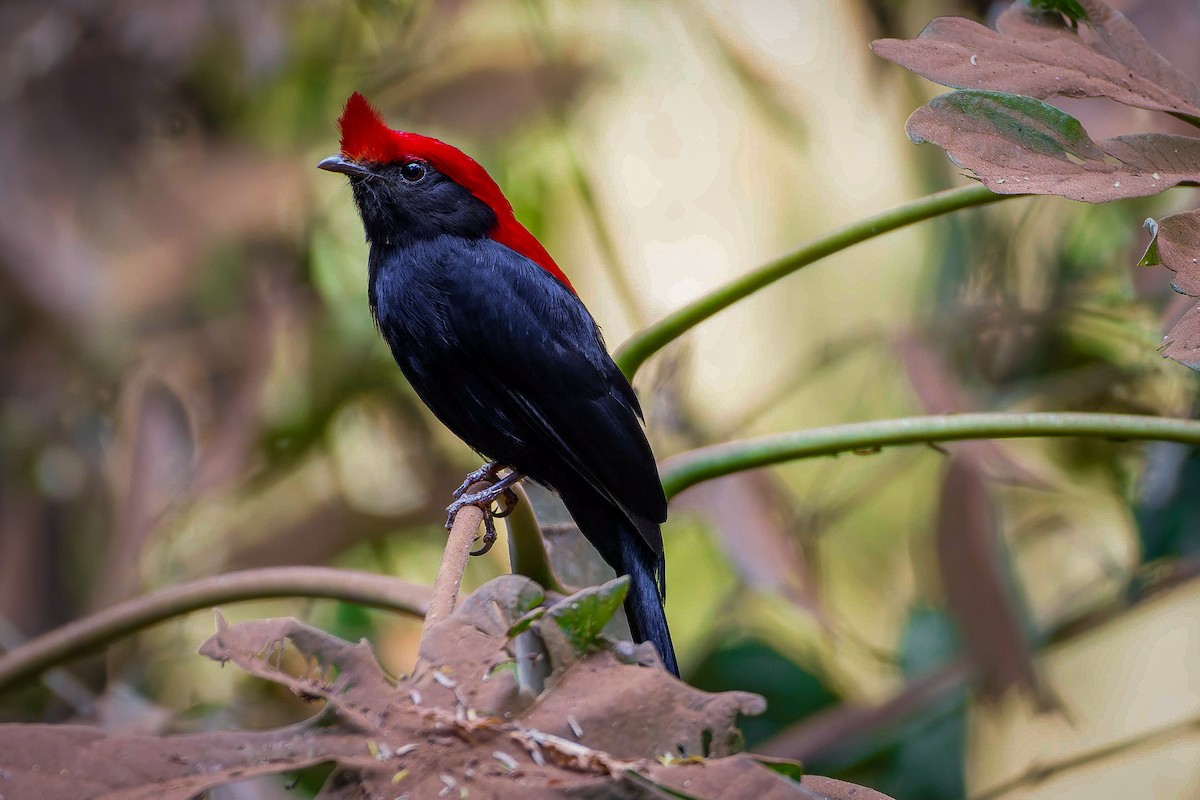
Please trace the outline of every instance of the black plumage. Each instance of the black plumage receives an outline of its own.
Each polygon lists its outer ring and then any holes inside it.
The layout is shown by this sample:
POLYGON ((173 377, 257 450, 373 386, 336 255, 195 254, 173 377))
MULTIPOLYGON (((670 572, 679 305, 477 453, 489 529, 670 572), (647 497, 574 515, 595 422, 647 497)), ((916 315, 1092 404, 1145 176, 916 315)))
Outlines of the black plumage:
POLYGON ((632 579, 625 606, 634 639, 653 642, 667 668, 679 674, 663 608, 665 566, 660 525, 666 518, 666 501, 633 389, 608 354, 599 327, 572 289, 541 264, 497 240, 498 211, 423 158, 365 165, 337 157, 323 162, 325 168, 348 173, 369 243, 369 295, 371 311, 398 365, 421 399, 446 426, 479 453, 534 480, 559 494, 581 531, 614 569, 632 579))

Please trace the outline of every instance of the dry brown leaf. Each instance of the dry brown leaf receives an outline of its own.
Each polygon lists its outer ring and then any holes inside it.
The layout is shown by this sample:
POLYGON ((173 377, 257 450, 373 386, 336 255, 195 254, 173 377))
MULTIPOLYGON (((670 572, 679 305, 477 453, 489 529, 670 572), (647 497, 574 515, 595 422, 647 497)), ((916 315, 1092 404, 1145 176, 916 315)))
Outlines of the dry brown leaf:
POLYGON ((1160 263, 1175 273, 1171 286, 1176 292, 1200 298, 1200 211, 1191 211, 1168 216, 1157 222, 1151 220, 1146 223, 1153 229, 1154 239, 1143 263, 1160 263))
POLYGON ((1200 370, 1200 305, 1190 309, 1175 325, 1165 339, 1163 346, 1160 351, 1165 357, 1169 357, 1195 370, 1200 370))
POLYGON ((961 17, 937 17, 913 40, 880 39, 870 45, 875 53, 935 82, 956 88, 1005 91, 1042 99, 1053 96, 1077 97, 1107 97, 1130 106, 1200 117, 1200 87, 1159 55, 1122 14, 1097 0, 1081 0, 1090 20, 1072 29, 1056 15, 1039 14, 1022 3, 1015 3, 997 18, 997 31, 961 17))
POLYGON ((531 704, 515 691, 508 630, 543 593, 535 584, 519 576, 504 576, 480 588, 447 620, 428 631, 418 672, 394 685, 382 672, 365 642, 354 645, 289 618, 225 625, 201 648, 204 654, 286 686, 305 698, 324 699, 335 720, 321 728, 308 724, 259 733, 223 732, 160 737, 111 735, 96 729, 61 726, 0 726, 0 751, 5 757, 3 789, 13 796, 57 800, 84 796, 183 800, 215 786, 331 761, 339 767, 320 797, 526 797, 660 797, 667 787, 694 797, 728 796, 733 786, 765 798, 877 797, 865 789, 835 782, 798 783, 736 751, 740 740, 735 724, 736 714, 761 711, 762 698, 742 693, 708 694, 687 686, 659 669, 622 662, 611 650, 598 649, 552 675, 550 687, 531 704), (305 666, 300 675, 283 670, 285 648, 299 653, 305 666), (705 748, 724 757, 697 758, 705 748))
MULTIPOLYGON (((909 382, 926 414, 950 414, 977 410, 975 401, 961 384, 943 357, 924 336, 912 332, 899 334, 893 341, 893 346, 908 375, 909 382)), ((1016 460, 997 440, 981 439, 954 443, 942 443, 939 448, 951 453, 962 453, 987 469, 988 477, 1010 483, 1046 488, 1051 484, 1032 468, 1016 460)))
POLYGON ((1200 182, 1200 139, 1170 134, 1131 134, 1094 142, 1074 118, 1036 99, 998 92, 957 91, 937 97, 913 113, 905 125, 911 139, 918 143, 927 141, 942 147, 956 164, 970 171, 997 194, 1051 194, 1091 203, 1153 195, 1180 184, 1200 182))
POLYGON ((751 471, 709 481, 691 491, 686 491, 673 501, 677 510, 700 513, 711 523, 730 562, 748 585, 759 591, 778 593, 809 613, 824 626, 829 626, 826 614, 817 591, 818 583, 814 570, 796 541, 799 532, 793 532, 789 517, 789 501, 767 471, 751 471))
MULTIPOLYGON (((1200 138, 1160 133, 1131 134, 1093 141, 1077 119, 1041 101, 1050 97, 1106 97, 1131 107, 1166 112, 1191 125, 1200 126, 1200 86, 1157 53, 1123 15, 1099 0, 1079 0, 1075 4, 1013 3, 998 19, 995 31, 967 19, 945 17, 934 20, 913 40, 880 39, 871 45, 875 53, 935 81, 961 90, 935 98, 912 115, 905 126, 913 142, 931 141, 945 149, 954 163, 971 171, 992 191, 1001 194, 1051 194, 1093 203, 1156 194, 1176 185, 1200 185, 1200 138), (1038 10, 1045 6, 1071 10, 1061 13, 1038 10)), ((1166 336, 1163 354, 1200 370, 1200 316, 1194 309, 1166 336)), ((1196 296, 1200 279, 1189 263, 1197 252, 1195 230, 1184 232, 1186 258, 1177 259, 1176 289, 1196 296)))
POLYGON ((1200 88, 1161 57, 1120 13, 1097 0, 1086 0, 1086 20, 1069 27, 1058 14, 1042 14, 1016 2, 999 18, 996 31, 962 18, 937 18, 914 40, 879 39, 872 46, 876 53, 924 76, 962 91, 939 96, 912 114, 905 128, 914 142, 930 141, 944 148, 955 163, 971 171, 993 191, 1002 194, 1053 194, 1093 203, 1154 194, 1181 183, 1200 183, 1200 139, 1159 133, 1125 135, 1094 142, 1075 118, 1040 101, 1050 96, 1108 97, 1127 105, 1168 112, 1200 123, 1200 88))
POLYGON ((231 662, 253 675, 287 687, 299 696, 308 699, 325 699, 344 722, 357 730, 373 732, 379 729, 381 719, 386 716, 393 688, 375 659, 371 648, 365 641, 353 644, 291 618, 259 620, 229 626, 217 611, 217 632, 200 647, 199 653, 222 664, 231 662), (308 669, 302 675, 292 675, 283 668, 282 655, 289 642, 304 657, 308 669))
POLYGON ((729 756, 742 750, 742 738, 736 723, 738 714, 757 715, 765 711, 765 703, 760 696, 742 692, 705 693, 688 687, 661 669, 622 666, 613 653, 598 653, 561 674, 552 691, 541 697, 522 719, 529 726, 568 738, 574 736, 582 743, 625 759, 643 758, 648 755, 729 756), (666 712, 647 725, 646 709, 658 708, 666 712), (618 675, 622 676, 619 688, 608 682, 618 675))
POLYGON ((297 769, 329 761, 370 757, 362 737, 301 728, 287 728, 263 732, 223 731, 168 737, 111 734, 97 728, 62 725, 0 725, 0 793, 9 798, 37 798, 43 800, 190 800, 207 790, 232 782, 297 769))
POLYGON ((956 457, 951 459, 943 481, 936 533, 938 562, 948 609, 957 622, 968 652, 982 674, 984 692, 991 697, 997 697, 1015 687, 1031 692, 1044 706, 1048 704, 1033 664, 1031 650, 1022 631, 1021 622, 1002 571, 990 497, 985 479, 977 464, 970 458, 956 457))
MULTIPOLYGON (((1151 231, 1153 238, 1140 263, 1144 265, 1161 264, 1173 272, 1172 288, 1179 293, 1193 297, 1200 297, 1200 211, 1190 211, 1169 216, 1159 221, 1147 220, 1146 225, 1151 231)), ((1200 372, 1200 305, 1192 305, 1174 325, 1165 338, 1161 350, 1162 354, 1200 372)))
MULTIPOLYGON (((891 800, 886 795, 858 785, 819 776, 805 776, 800 784, 789 781, 782 776, 761 767, 750 758, 740 759, 725 759, 698 764, 674 766, 653 765, 647 772, 659 786, 666 787, 689 798, 748 798, 756 800, 782 800, 796 798, 808 800, 891 800)), ((665 797, 661 791, 652 796, 665 797)))

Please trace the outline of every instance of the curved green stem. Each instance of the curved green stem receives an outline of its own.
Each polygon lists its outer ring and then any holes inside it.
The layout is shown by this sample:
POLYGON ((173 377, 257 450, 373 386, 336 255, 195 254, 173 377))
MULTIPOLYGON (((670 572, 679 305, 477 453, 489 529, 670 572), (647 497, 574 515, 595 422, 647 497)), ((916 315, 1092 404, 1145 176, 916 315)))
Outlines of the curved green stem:
POLYGON ((974 439, 1049 437, 1096 437, 1117 440, 1158 440, 1200 445, 1200 421, 1136 415, 1064 413, 976 413, 908 418, 839 425, 775 435, 706 447, 682 453, 666 460, 660 465, 660 474, 668 498, 698 483, 740 471, 789 461, 848 452, 873 453, 883 447, 974 439))
POLYGON ((360 571, 317 567, 276 567, 241 571, 202 579, 124 602, 39 636, 0 657, 0 692, 55 666, 82 655, 100 646, 171 618, 219 604, 282 597, 301 597, 335 599, 422 617, 430 599, 430 588, 398 579, 360 571))
POLYGON ((570 593, 561 583, 555 573, 531 502, 523 487, 519 485, 513 488, 518 493, 520 500, 506 521, 511 569, 513 573, 528 577, 546 589, 564 593, 570 593))
POLYGON ((632 336, 617 349, 614 359, 629 380, 648 358, 687 331, 738 301, 788 275, 822 258, 874 237, 920 221, 958 210, 987 204, 1022 195, 996 195, 980 184, 941 192, 911 202, 853 224, 815 240, 797 250, 768 263, 695 300, 632 336))

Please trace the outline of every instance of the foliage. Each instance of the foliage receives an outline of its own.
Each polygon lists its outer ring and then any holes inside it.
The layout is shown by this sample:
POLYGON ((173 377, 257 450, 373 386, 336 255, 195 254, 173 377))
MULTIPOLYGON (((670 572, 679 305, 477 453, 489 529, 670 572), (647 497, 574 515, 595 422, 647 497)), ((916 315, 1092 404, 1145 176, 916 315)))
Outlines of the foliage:
MULTIPOLYGON (((547 602, 514 577, 488 587, 438 636, 357 604, 409 609, 367 580, 321 590, 280 580, 257 595, 339 598, 352 606, 275 601, 239 613, 310 619, 230 623, 207 646, 266 682, 204 668, 185 655, 201 636, 191 618, 151 630, 65 672, 67 660, 172 613, 256 595, 169 595, 237 569, 334 562, 427 584, 442 543, 439 510, 475 456, 447 437, 398 377, 363 308, 360 237, 345 195, 311 169, 333 144, 336 109, 352 88, 366 91, 407 127, 451 139, 482 159, 606 326, 625 372, 635 374, 672 502, 667 532, 671 618, 688 680, 713 691, 754 688, 773 705, 746 726, 755 749, 907 798, 1088 793, 1099 769, 1142 771, 1169 795, 1169 772, 1142 743, 1185 740, 1200 715, 1171 632, 1186 630, 1196 570, 1196 379, 1152 350, 1163 328, 1165 356, 1197 369, 1200 213, 1178 204, 1198 178, 1193 17, 1159 0, 1137 22, 1167 57, 1151 48, 1130 20, 1096 0, 1014 3, 994 25, 938 17, 918 36, 911 3, 834 4, 798 25, 785 4, 560 8, 533 0, 512 10, 488 3, 132 4, 119 12, 24 1, 1 13, 9 73, 0 86, 0 332, 0 646, 0 672, 50 640, 43 683, 0 695, 0 718, 22 722, 67 719, 100 727, 25 725, 0 728, 6 751, 32 764, 65 745, 77 758, 62 792, 75 797, 138 779, 110 765, 142 753, 174 791, 338 761, 328 792, 408 783, 435 794, 450 788, 419 743, 435 741, 461 770, 509 791, 514 775, 648 795, 698 775, 794 792, 795 767, 727 755, 740 696, 704 695, 619 659, 632 651, 596 634, 622 591, 604 575, 550 497, 535 491, 508 526, 513 557, 474 560, 465 581, 475 587, 512 567, 551 589, 547 602), (891 131, 910 108, 909 139, 935 143, 981 184, 939 192, 949 176, 891 131), (935 97, 859 56, 863 24, 876 30, 875 52, 957 91, 935 97), (368 635, 381 662, 419 670, 396 685, 422 693, 428 717, 388 681, 368 649, 336 639, 368 635), (522 670, 542 642, 562 668, 541 687, 522 670), (500 686, 525 729, 481 715, 500 686), (348 676, 396 716, 370 720, 356 706, 348 676), (1174 302, 1158 270, 1133 269, 1144 218, 1152 236, 1141 262, 1173 271, 1174 302), (1159 114, 1165 129, 1145 134, 1127 108, 1159 114), (597 741, 600 714, 619 715, 621 737, 597 741), (26 636, 74 620, 77 626, 18 647, 26 636), (543 694, 537 706, 513 698, 514 685, 543 694), (1102 115, 1076 98, 1114 99, 1102 115), (694 765, 711 737, 719 757, 694 765)), ((816 792, 870 791, 804 776, 816 792)))
POLYGON ((329 717, 268 731, 203 733, 152 738, 57 726, 0 728, 0 745, 6 754, 5 790, 53 799, 119 793, 124 797, 188 798, 238 779, 289 772, 328 761, 339 766, 319 796, 331 798, 398 792, 425 797, 449 788, 496 797, 572 797, 584 792, 617 791, 628 797, 659 796, 655 789, 681 796, 714 796, 733 786, 750 787, 770 798, 811 797, 798 783, 800 775, 775 761, 767 771, 739 751, 741 738, 733 723, 738 713, 761 713, 762 699, 739 691, 710 696, 674 680, 660 668, 648 669, 626 662, 634 654, 603 646, 583 652, 577 643, 596 640, 592 616, 574 612, 596 600, 591 589, 551 606, 541 625, 552 687, 538 694, 522 692, 513 671, 502 668, 515 657, 508 628, 542 598, 541 590, 525 578, 507 575, 484 585, 423 639, 420 663, 412 676, 394 683, 383 673, 365 641, 355 645, 292 619, 253 621, 230 626, 218 615, 218 632, 201 647, 200 654, 284 686, 306 701, 325 700, 329 717), (302 667, 297 675, 286 670, 293 648, 302 667), (106 769, 106 760, 122 763, 122 770, 106 769), (567 636, 544 636, 554 630, 567 636))
MULTIPOLYGON (((1153 133, 1122 135, 1094 143, 1077 119, 1042 101, 1048 97, 1105 97, 1133 107, 1165 112, 1200 128, 1200 86, 1157 54, 1123 15, 1098 0, 1084 3, 1013 5, 999 17, 995 31, 961 18, 942 18, 930 23, 914 41, 880 40, 872 45, 877 53, 926 77, 960 90, 934 99, 911 116, 906 127, 914 143, 929 141, 944 148, 955 163, 969 170, 994 192, 1005 194, 1051 194, 1094 203, 1155 194, 1182 183, 1200 185, 1200 137, 1153 133), (1068 16, 1068 26, 1057 13, 1068 16)), ((1200 297, 1200 211, 1188 211, 1154 224, 1154 249, 1161 229, 1167 233, 1169 255, 1162 263, 1178 274, 1172 288, 1181 293, 1200 297)), ((1166 338, 1164 354, 1200 371, 1200 310, 1191 309, 1166 338)), ((1158 256, 1142 263, 1159 264, 1158 256)))

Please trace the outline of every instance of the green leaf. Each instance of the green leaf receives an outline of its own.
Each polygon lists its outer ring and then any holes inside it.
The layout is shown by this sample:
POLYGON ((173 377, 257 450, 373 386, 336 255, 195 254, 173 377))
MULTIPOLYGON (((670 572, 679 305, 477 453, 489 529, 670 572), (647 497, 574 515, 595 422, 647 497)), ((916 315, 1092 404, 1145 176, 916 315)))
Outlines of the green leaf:
POLYGON ((804 775, 804 768, 802 763, 798 761, 780 758, 773 758, 757 755, 752 757, 760 765, 787 778, 796 782, 800 782, 804 775))
MULTIPOLYGON (((1045 102, 1029 96, 993 91, 961 90, 936 97, 927 105, 936 110, 952 110, 973 119, 986 121, 993 132, 1039 154, 1060 157, 1078 164, 1090 159, 1104 160, 1105 154, 1098 149, 1078 120, 1045 102)), ((922 139, 910 132, 910 138, 920 144, 922 139)))
POLYGON ((565 637, 572 649, 579 654, 587 651, 622 604, 629 588, 629 576, 620 576, 600 586, 587 588, 558 602, 545 611, 544 619, 552 620, 565 637))
POLYGON ((1068 18, 1072 28, 1077 28, 1079 21, 1091 22, 1087 12, 1077 0, 1025 0, 1026 5, 1034 11, 1044 13, 1058 13, 1068 18))
POLYGON ((507 632, 508 637, 512 638, 529 629, 531 625, 545 614, 546 609, 539 607, 531 610, 514 622, 507 632))

